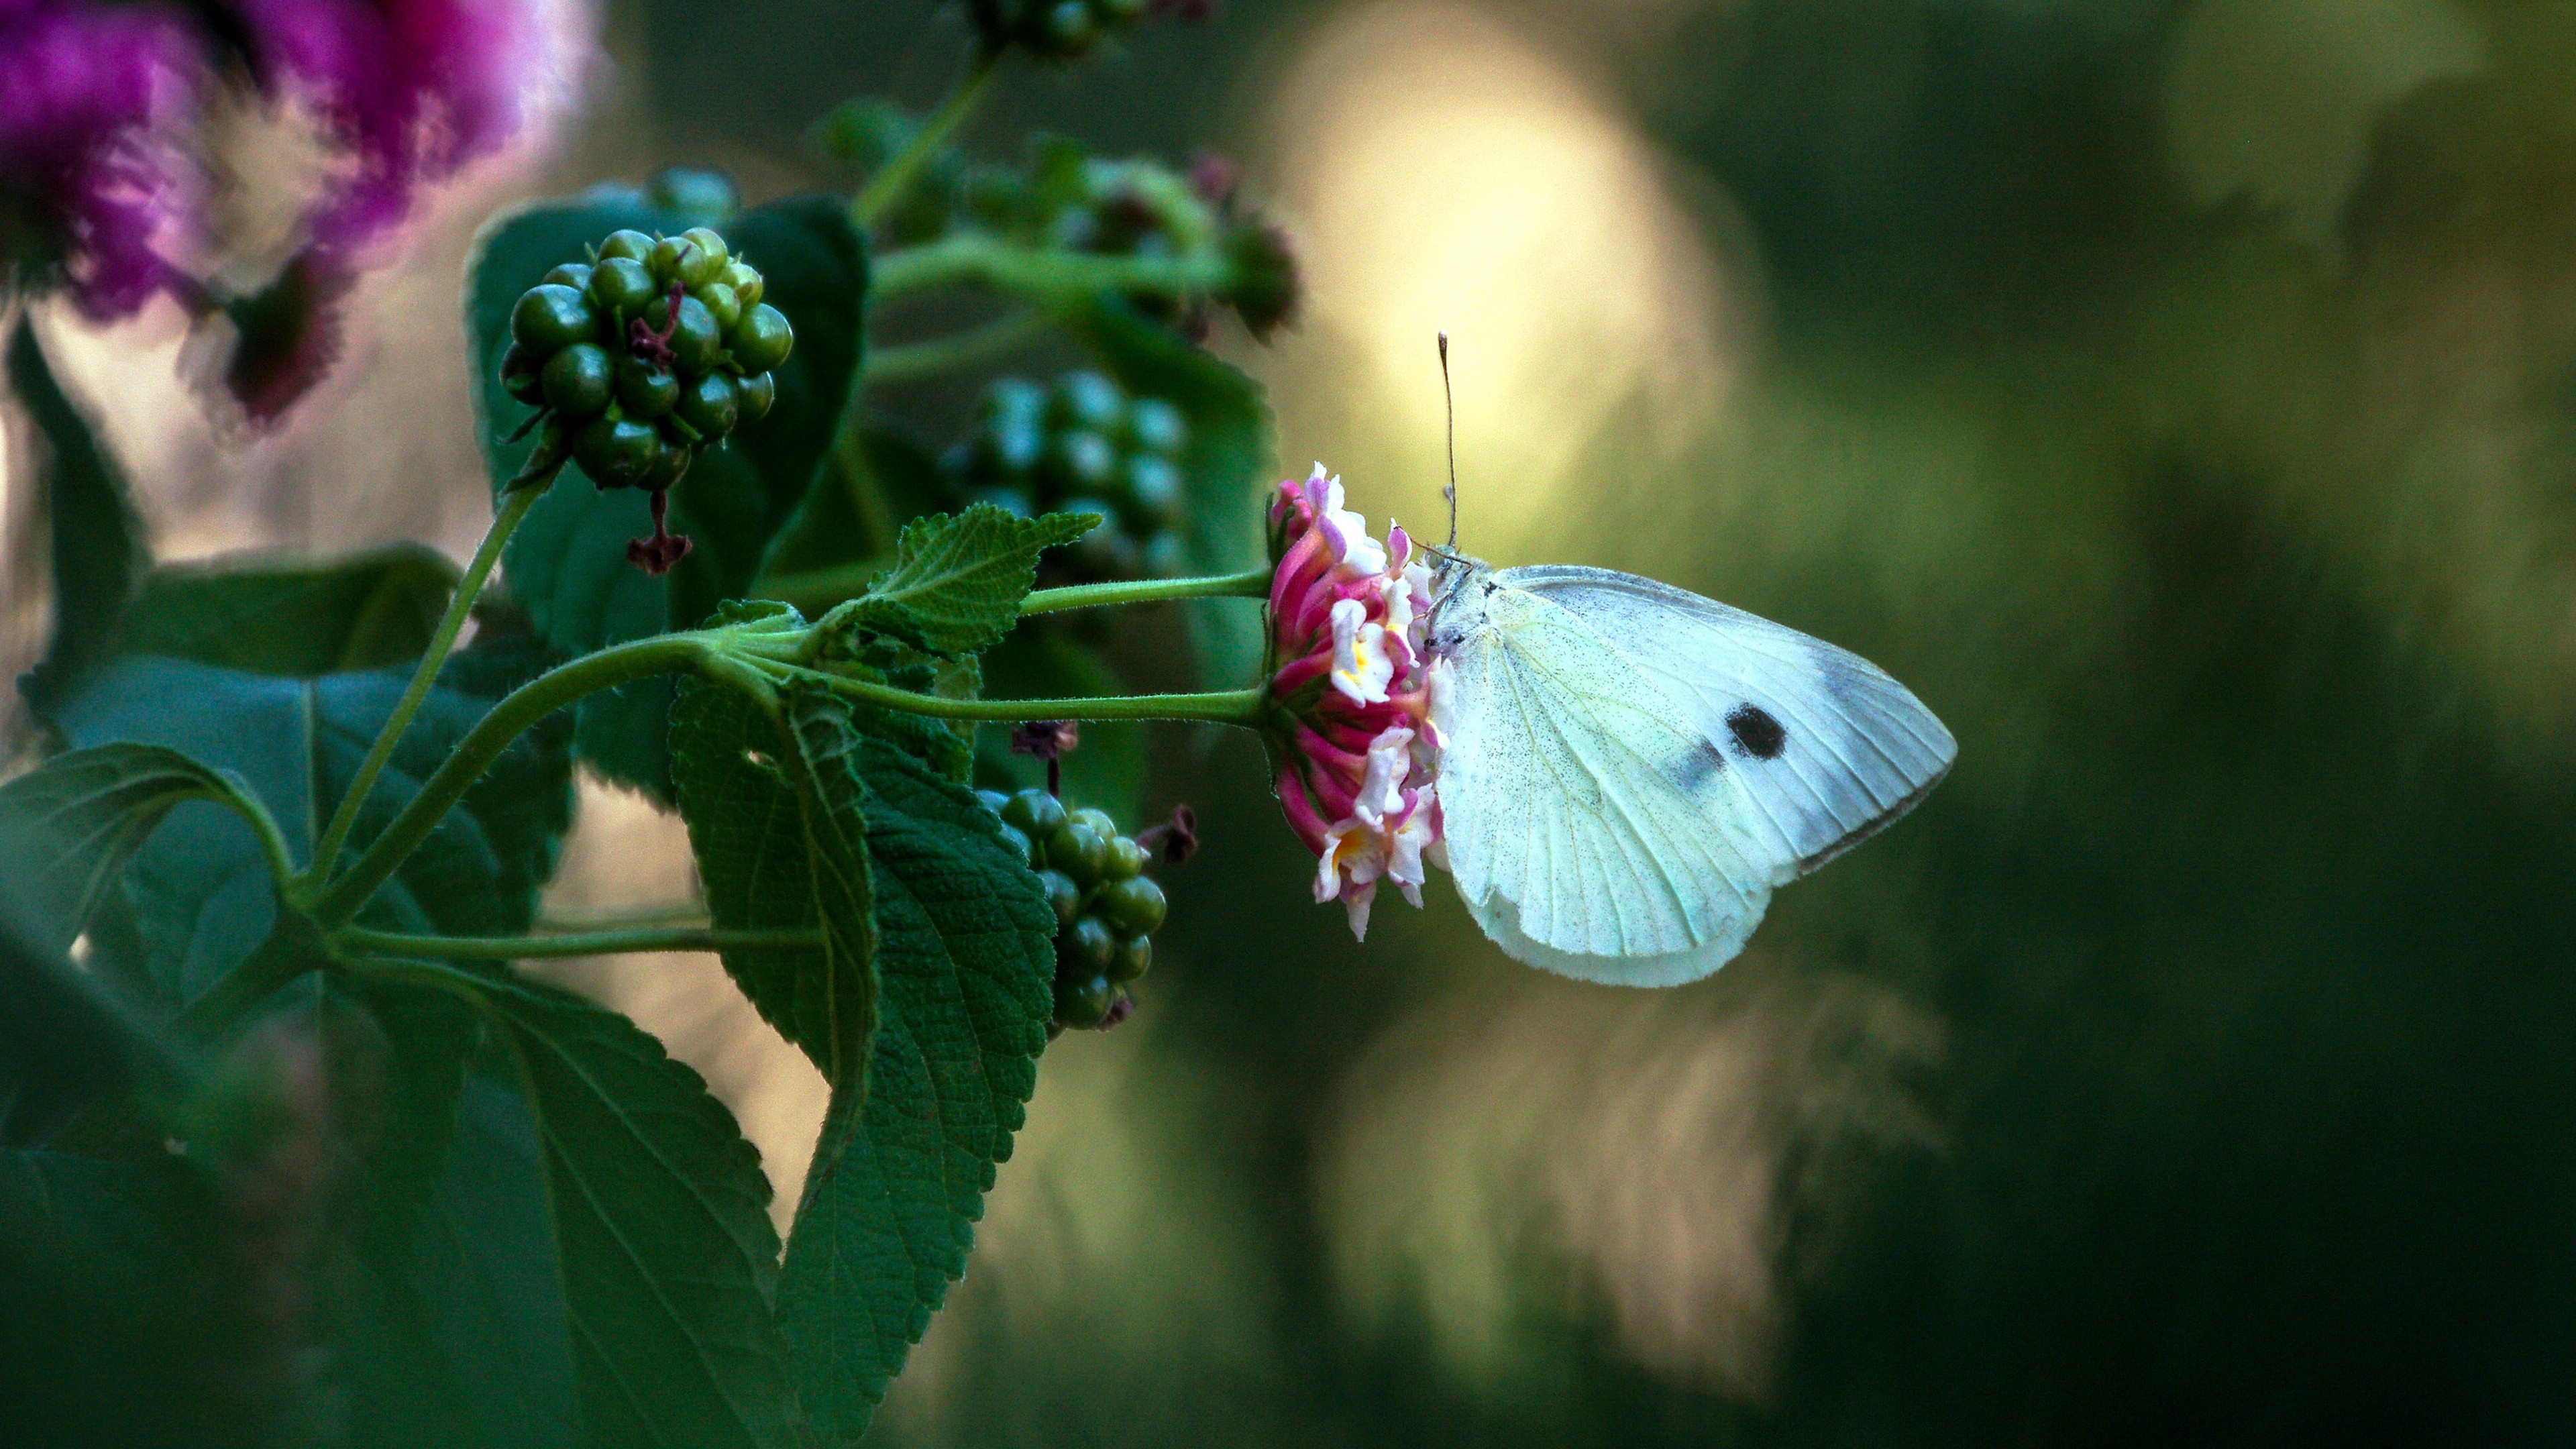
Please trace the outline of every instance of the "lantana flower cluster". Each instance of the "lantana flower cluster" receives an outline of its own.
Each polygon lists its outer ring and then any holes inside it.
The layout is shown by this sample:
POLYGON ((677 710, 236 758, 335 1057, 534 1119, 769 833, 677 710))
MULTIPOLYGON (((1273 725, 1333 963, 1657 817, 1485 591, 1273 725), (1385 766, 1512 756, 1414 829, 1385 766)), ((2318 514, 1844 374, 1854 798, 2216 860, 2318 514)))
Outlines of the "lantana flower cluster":
POLYGON ((507 140, 520 126, 525 98, 552 56, 552 10, 545 0, 241 0, 225 6, 73 0, 0 0, 0 282, 16 290, 59 288, 92 320, 117 321, 168 295, 199 321, 228 313, 246 336, 227 380, 255 422, 275 417, 327 367, 336 337, 334 306, 357 274, 365 249, 405 217, 418 184, 443 178, 507 140), (333 162, 301 217, 302 248, 274 288, 255 297, 224 297, 210 281, 221 239, 206 124, 238 77, 259 105, 302 118, 330 144, 333 162))
POLYGON ((1391 524, 1383 544, 1368 534, 1364 518, 1345 507, 1343 485, 1318 463, 1308 480, 1281 482, 1268 514, 1274 568, 1269 604, 1274 757, 1278 760, 1277 790, 1290 824, 1317 857, 1316 900, 1343 902, 1355 935, 1363 938, 1378 883, 1391 880, 1417 908, 1427 865, 1445 866, 1436 782, 1439 742, 1431 722, 1431 676, 1422 646, 1432 572, 1402 527, 1391 524))

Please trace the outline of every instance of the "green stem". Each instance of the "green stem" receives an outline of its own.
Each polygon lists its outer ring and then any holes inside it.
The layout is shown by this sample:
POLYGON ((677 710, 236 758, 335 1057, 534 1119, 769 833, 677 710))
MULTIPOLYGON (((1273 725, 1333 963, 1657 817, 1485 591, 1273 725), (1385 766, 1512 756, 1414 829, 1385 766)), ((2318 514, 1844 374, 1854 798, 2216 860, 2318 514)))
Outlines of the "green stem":
POLYGON ((541 913, 534 927, 540 933, 558 935, 651 927, 706 927, 710 921, 703 903, 692 901, 674 901, 649 905, 583 910, 560 910, 541 913))
POLYGON ((1047 334, 1052 323, 1036 311, 1020 311, 968 331, 915 343, 870 347, 863 369, 863 379, 869 383, 909 381, 982 365, 1024 348, 1047 334))
POLYGON ((712 952, 814 949, 824 944, 819 928, 773 930, 723 930, 694 927, 644 928, 565 935, 506 938, 450 937, 400 934, 344 927, 335 934, 339 942, 371 953, 410 958, 502 960, 574 957, 656 952, 712 952))
POLYGON ((1077 608, 1205 597, 1238 597, 1267 598, 1273 577, 1272 569, 1264 568, 1238 574, 1163 580, 1140 580, 1068 586, 1034 591, 1024 598, 1019 611, 1023 617, 1077 608))
POLYGON ((842 694, 877 706, 935 718, 984 722, 1067 720, 1086 722, 1173 720, 1210 722, 1257 729, 1266 712, 1266 690, 1261 688, 1207 693, 1048 699, 983 700, 948 699, 867 682, 793 664, 773 663, 768 667, 789 677, 814 681, 842 694))
POLYGON ((899 153, 892 157, 868 182, 851 205, 853 223, 863 231, 874 226, 903 195, 923 167, 944 147, 980 102, 996 68, 999 52, 979 52, 966 75, 899 153))
POLYGON ((933 242, 884 254, 871 265, 871 293, 877 300, 954 282, 973 282, 1046 304, 1060 303, 1104 291, 1175 296, 1221 287, 1230 278, 1230 267, 1223 254, 1210 250, 1167 256, 1113 256, 1030 247, 967 231, 933 242))
POLYGON ((519 734, 556 710, 591 693, 650 676, 698 669, 722 651, 722 642, 704 631, 653 637, 615 646, 559 666, 507 695, 468 732, 395 819, 346 873, 313 900, 308 914, 327 931, 344 925, 438 824, 445 814, 519 734))
POLYGON ((444 664, 473 605, 499 559, 505 543, 546 488, 540 485, 519 487, 505 494, 503 504, 462 576, 407 689, 378 734, 318 842, 312 862, 297 884, 309 887, 325 881, 378 778, 444 664))

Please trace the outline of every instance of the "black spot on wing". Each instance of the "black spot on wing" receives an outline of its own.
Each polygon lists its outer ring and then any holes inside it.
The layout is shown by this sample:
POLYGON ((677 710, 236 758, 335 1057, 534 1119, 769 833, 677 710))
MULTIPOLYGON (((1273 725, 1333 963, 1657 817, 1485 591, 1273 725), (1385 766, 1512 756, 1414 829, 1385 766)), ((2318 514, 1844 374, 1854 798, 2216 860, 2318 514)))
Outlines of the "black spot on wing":
POLYGON ((1724 719, 1739 753, 1763 760, 1777 759, 1785 747, 1788 732, 1773 716, 1756 705, 1746 702, 1728 713, 1724 719))

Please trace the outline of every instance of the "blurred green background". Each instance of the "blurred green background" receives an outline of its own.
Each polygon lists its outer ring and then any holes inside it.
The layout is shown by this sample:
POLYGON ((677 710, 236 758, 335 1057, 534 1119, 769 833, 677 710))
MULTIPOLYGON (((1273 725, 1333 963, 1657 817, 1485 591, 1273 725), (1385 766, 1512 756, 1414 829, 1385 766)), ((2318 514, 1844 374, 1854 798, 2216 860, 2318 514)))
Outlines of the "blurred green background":
MULTIPOLYGON (((1909 821, 1780 899, 1748 954, 1699 986, 1637 994, 1545 979, 1484 944, 1444 885, 1354 946, 1270 801, 1251 741, 1158 734, 1152 799, 1195 804, 1210 844, 1184 871, 1137 1021, 1057 1043, 972 1268, 873 1432, 900 1445, 2307 1442, 2565 1443, 2576 1424, 2576 154, 2576 6, 2452 0, 1273 0, 1229 0, 1209 23, 1146 26, 1121 53, 1063 73, 1019 73, 967 135, 1005 152, 1033 125, 1162 155, 1224 149, 1297 231, 1311 289, 1305 326, 1272 348, 1219 341, 1274 388, 1288 473, 1325 459, 1368 513, 1437 528, 1441 417, 1432 330, 1456 339, 1464 546, 1501 562, 1572 561, 1656 574, 1855 648, 1913 686, 1960 739, 1958 770, 1909 821)), ((964 47, 962 19, 918 0, 616 0, 601 21, 609 58, 531 190, 686 163, 729 168, 753 197, 848 182, 806 146, 807 126, 855 92, 935 101, 964 47)), ((157 499, 165 533, 314 545, 428 530, 460 551, 481 528, 458 386, 454 438, 418 443, 422 484, 334 518, 272 457, 273 508, 209 525, 211 484, 157 499)), ((738 1102, 773 1163, 797 1160, 801 1064, 676 999, 719 978, 625 966, 582 977, 660 1026, 738 1102)), ((576 881, 669 876, 676 832, 597 790, 576 881)), ((387 290, 453 288, 455 257, 432 248, 387 290)), ((874 399, 935 420, 965 388, 874 399)))

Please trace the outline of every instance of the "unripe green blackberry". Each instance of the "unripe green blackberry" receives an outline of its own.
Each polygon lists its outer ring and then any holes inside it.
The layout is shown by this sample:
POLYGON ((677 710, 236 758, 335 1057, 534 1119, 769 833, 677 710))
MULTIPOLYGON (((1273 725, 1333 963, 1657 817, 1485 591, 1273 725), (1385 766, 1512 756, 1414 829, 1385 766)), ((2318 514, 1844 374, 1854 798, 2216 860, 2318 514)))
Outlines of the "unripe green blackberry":
MULTIPOLYGON (((1103 491, 1114 483, 1120 460, 1108 440, 1096 431, 1079 430, 1057 433, 1045 459, 1049 482, 1066 494, 1091 494, 1103 491)), ((1104 516, 1114 516, 1113 508, 1104 516)))
POLYGON ((1070 877, 1061 871, 1048 869, 1037 872, 1040 885, 1056 915, 1059 927, 1069 927, 1080 917, 1082 890, 1070 877))
POLYGON ((673 413, 710 440, 720 440, 732 431, 740 416, 739 388, 731 377, 721 372, 713 372, 682 388, 673 413))
POLYGON ((622 319, 638 316, 648 304, 666 293, 666 289, 658 286, 643 261, 623 256, 605 256, 593 270, 589 286, 590 297, 603 314, 622 319))
POLYGON ((1054 1029, 1114 1025, 1133 1007, 1123 988, 1145 975, 1153 959, 1150 934, 1164 919, 1165 903, 1160 887, 1141 873, 1152 855, 1140 842, 1121 833, 1108 813, 1088 807, 1069 811, 1047 790, 1029 789, 1010 795, 978 790, 979 801, 1000 816, 1006 841, 1032 842, 1029 859, 1057 921, 1054 1029))
POLYGON ((1106 857, 1107 842, 1100 832, 1086 821, 1069 820, 1045 838, 1044 845, 1050 864, 1067 875, 1086 890, 1099 882, 1106 857))
POLYGON ((1113 827, 1104 860, 1103 878, 1113 883, 1138 877, 1150 859, 1149 854, 1139 842, 1127 836, 1116 834, 1113 827))
POLYGON ((1119 994, 1118 989, 1104 974, 1097 973, 1087 978, 1057 977, 1053 994, 1055 1023, 1068 1028, 1089 1028, 1099 1026, 1108 1018, 1119 994))
POLYGON ((1097 372, 1081 370, 1065 374, 1057 383, 1050 401, 1050 420, 1061 426, 1089 429, 1104 433, 1115 432, 1127 418, 1127 398, 1114 381, 1097 372))
POLYGON ((1058 978, 1084 979, 1107 972, 1114 960, 1118 939, 1112 927, 1099 916, 1087 914, 1076 917, 1058 936, 1058 978))
POLYGON ((623 259, 644 263, 650 259, 656 239, 648 234, 632 229, 620 229, 610 234, 599 246, 598 255, 602 260, 623 259))
POLYGON ((763 303, 749 308, 725 340, 736 364, 747 373, 772 371, 787 359, 793 344, 793 334, 784 316, 775 307, 763 303))
POLYGON ((1150 936, 1139 936, 1118 943, 1111 962, 1105 974, 1112 983, 1123 986, 1142 978, 1149 971, 1152 958, 1152 944, 1150 936))
POLYGON ((662 442, 654 427, 648 423, 600 414, 574 431, 571 440, 572 457, 593 481, 603 487, 640 486, 656 465, 662 442))
MULTIPOLYGON (((740 423, 766 416, 777 400, 773 368, 792 348, 792 329, 776 308, 752 303, 766 288, 760 273, 709 226, 696 226, 676 238, 619 229, 590 250, 592 261, 561 263, 514 303, 500 375, 511 397, 539 407, 545 431, 522 476, 535 477, 573 460, 602 487, 636 486, 660 494, 685 476, 696 453, 723 441, 740 423)), ((658 497, 656 535, 636 558, 656 573, 686 554, 687 543, 664 536, 658 497)))
POLYGON ((1186 417, 1178 407, 1161 398, 1135 398, 1126 414, 1130 440, 1138 449, 1167 458, 1177 456, 1187 442, 1188 428, 1186 417))
POLYGON ((1149 877, 1139 876, 1104 883, 1093 900, 1092 908, 1097 918, 1103 920, 1123 939, 1147 935, 1159 928, 1165 919, 1167 904, 1160 886, 1149 877))
MULTIPOLYGON (((701 376, 712 370, 723 342, 709 308, 695 298, 684 295, 679 300, 676 325, 672 320, 673 310, 667 296, 643 309, 643 320, 655 333, 668 332, 667 342, 674 368, 685 377, 701 376)), ((753 368, 746 362, 746 370, 767 371, 767 367, 753 368)))
POLYGON ((609 354, 597 344, 585 342, 564 347, 545 363, 541 375, 544 400, 567 418, 579 419, 601 412, 610 403, 615 376, 609 354))
POLYGON ((1163 399, 1129 398, 1117 382, 1093 370, 1076 370, 1044 387, 1019 377, 996 380, 978 403, 975 429, 943 455, 941 465, 959 502, 990 501, 1022 516, 1056 512, 1099 514, 1105 523, 1044 564, 1054 581, 1076 582, 1188 573, 1188 547, 1175 531, 1187 513, 1186 481, 1178 460, 1189 430, 1181 410, 1163 399))
POLYGON ((679 277, 685 285, 694 288, 716 282, 731 259, 729 246, 723 237, 710 227, 695 226, 682 233, 682 239, 694 248, 693 254, 683 258, 679 277))
POLYGON ((1060 801, 1042 789, 1027 789, 1012 795, 999 811, 1005 823, 1017 829, 1033 841, 1044 839, 1067 820, 1067 814, 1060 801))
POLYGON ((674 374, 628 354, 616 358, 614 370, 616 403, 629 418, 656 419, 671 412, 680 398, 681 386, 674 374))
POLYGON ((598 331, 597 318, 581 292, 559 283, 544 283, 526 292, 514 307, 511 322, 512 338, 533 355, 548 358, 566 345, 595 338, 598 331))
POLYGON ((744 308, 738 296, 731 287, 719 281, 707 284, 693 293, 709 310, 715 320, 720 333, 730 333, 741 320, 744 308))
POLYGON ((643 200, 654 209, 682 219, 689 227, 723 225, 740 210, 739 194, 730 179, 718 172, 694 168, 670 168, 656 175, 643 189, 643 200))

